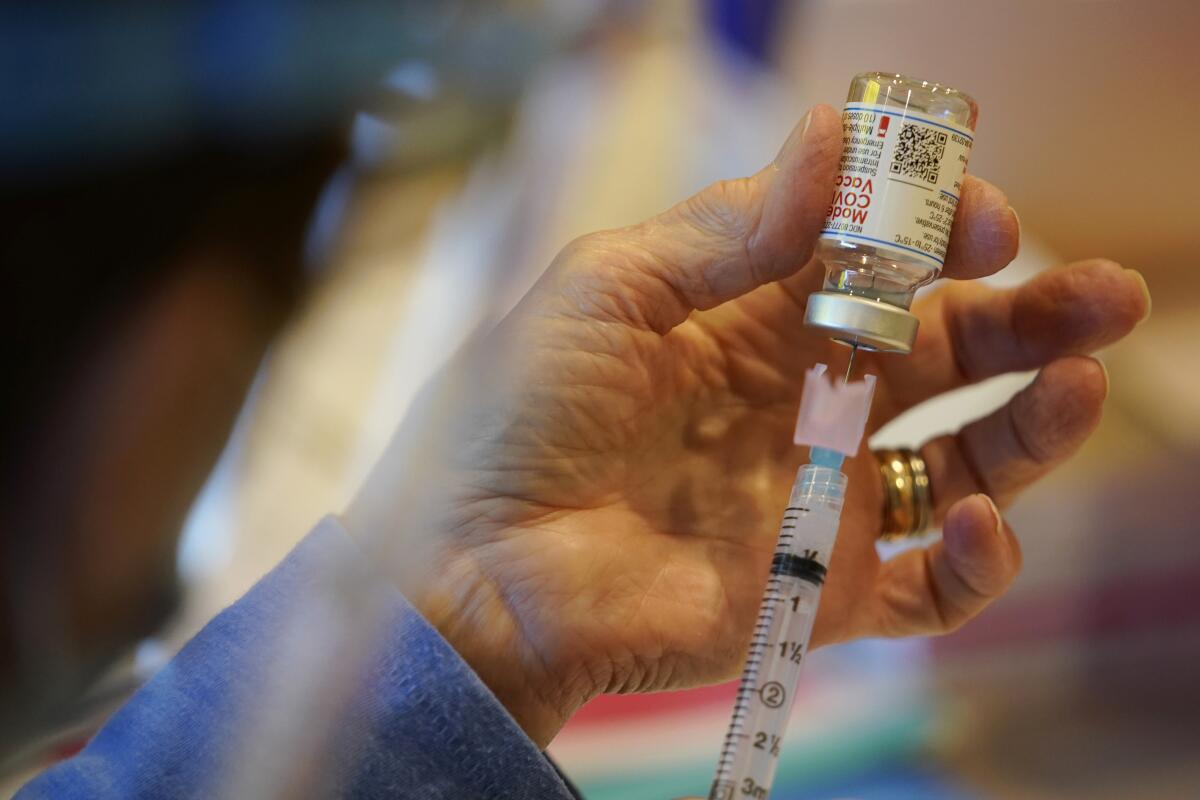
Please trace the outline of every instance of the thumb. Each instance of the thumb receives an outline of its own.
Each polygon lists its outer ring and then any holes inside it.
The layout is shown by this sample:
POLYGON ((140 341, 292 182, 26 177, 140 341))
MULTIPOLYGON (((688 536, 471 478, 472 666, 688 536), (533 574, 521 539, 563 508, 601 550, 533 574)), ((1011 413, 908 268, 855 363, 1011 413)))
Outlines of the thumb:
POLYGON ((587 273, 583 284, 600 297, 619 297, 623 300, 608 312, 622 316, 624 321, 664 333, 685 320, 691 311, 711 308, 760 286, 789 276, 809 261, 827 213, 842 146, 841 121, 835 109, 822 104, 811 109, 792 132, 774 162, 750 177, 719 181, 663 213, 639 225, 587 236, 575 242, 568 258, 583 257, 575 266, 587 273), (610 269, 610 260, 621 268, 610 269))

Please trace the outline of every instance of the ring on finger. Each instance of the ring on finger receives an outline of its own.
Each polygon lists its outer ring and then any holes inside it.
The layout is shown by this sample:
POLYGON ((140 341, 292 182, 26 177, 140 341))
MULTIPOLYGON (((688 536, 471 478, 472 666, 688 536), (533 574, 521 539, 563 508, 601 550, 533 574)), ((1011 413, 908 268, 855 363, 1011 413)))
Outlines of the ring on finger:
POLYGON ((929 479, 924 460, 916 451, 906 448, 873 450, 879 465, 884 491, 884 508, 881 538, 887 540, 919 536, 927 531, 932 521, 933 505, 929 479))

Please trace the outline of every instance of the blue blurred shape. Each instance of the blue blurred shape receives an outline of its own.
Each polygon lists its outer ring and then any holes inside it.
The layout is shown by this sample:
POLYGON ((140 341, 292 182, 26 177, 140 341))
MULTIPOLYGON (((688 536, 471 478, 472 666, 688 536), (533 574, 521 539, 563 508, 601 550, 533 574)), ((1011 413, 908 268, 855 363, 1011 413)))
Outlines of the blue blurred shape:
POLYGON ((732 49, 753 61, 764 64, 769 63, 775 31, 784 11, 789 6, 781 0, 705 0, 705 11, 707 20, 717 38, 732 49))

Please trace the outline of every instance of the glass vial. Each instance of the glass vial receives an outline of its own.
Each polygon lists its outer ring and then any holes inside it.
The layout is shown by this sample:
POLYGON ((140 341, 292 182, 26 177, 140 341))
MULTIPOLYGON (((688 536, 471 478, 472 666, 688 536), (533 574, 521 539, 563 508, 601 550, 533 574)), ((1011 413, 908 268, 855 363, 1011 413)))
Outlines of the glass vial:
POLYGON ((916 289, 935 280, 941 269, 972 143, 978 110, 975 101, 966 94, 943 85, 890 73, 868 72, 853 78, 842 115, 844 146, 834 196, 816 251, 827 269, 823 290, 810 296, 805 324, 825 331, 835 340, 873 350, 908 353, 916 337, 917 319, 908 311, 916 289))

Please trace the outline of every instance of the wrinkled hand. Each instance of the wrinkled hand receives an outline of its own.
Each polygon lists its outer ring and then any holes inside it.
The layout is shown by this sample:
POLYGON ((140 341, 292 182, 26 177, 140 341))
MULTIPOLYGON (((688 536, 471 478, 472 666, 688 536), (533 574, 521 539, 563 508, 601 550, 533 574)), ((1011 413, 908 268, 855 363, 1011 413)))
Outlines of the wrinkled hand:
MULTIPOLYGON (((844 365, 848 351, 803 327, 805 300, 822 282, 823 266, 810 260, 830 199, 842 140, 836 111, 818 106, 794 132, 774 163, 750 178, 721 182, 644 224, 582 237, 565 248, 545 275, 491 336, 460 355, 480 369, 510 353, 508 365, 474 404, 453 476, 459 484, 444 558, 416 604, 480 675, 535 741, 544 746, 579 705, 599 693, 679 688, 733 678, 740 669, 776 539, 779 516, 804 451, 790 444, 803 374, 815 361, 844 365)), ((850 489, 815 631, 814 645, 861 637, 941 633, 959 627, 1006 589, 1020 567, 1020 547, 987 496, 1001 506, 1076 450, 1098 422, 1108 385, 1104 369, 1085 354, 1126 335, 1149 310, 1141 276, 1106 261, 1087 261, 1052 271, 1013 291, 953 282, 914 305, 922 327, 912 356, 860 354, 860 368, 879 377, 869 432, 928 398, 1003 372, 1040 368, 1038 378, 1005 407, 924 447, 943 541, 881 563, 874 546, 881 531, 883 497, 875 461, 865 450, 846 465, 850 489)), ((1014 258, 1019 232, 1017 219, 1002 192, 979 179, 967 178, 943 275, 960 279, 992 274, 1014 258)))

